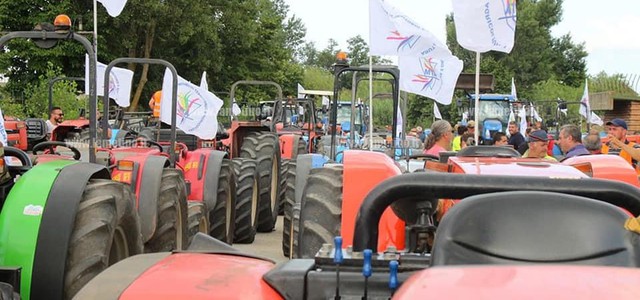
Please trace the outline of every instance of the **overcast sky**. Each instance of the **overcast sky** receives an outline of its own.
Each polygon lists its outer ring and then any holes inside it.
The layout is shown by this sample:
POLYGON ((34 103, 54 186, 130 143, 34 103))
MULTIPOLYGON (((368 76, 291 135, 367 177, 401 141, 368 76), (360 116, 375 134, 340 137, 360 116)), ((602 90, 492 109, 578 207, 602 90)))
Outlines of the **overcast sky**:
MULTIPOLYGON (((564 0, 563 9, 563 21, 552 29, 553 35, 557 37, 570 32, 575 43, 584 42, 589 55, 587 59, 588 74, 595 74, 605 70, 607 73, 640 74, 640 0, 597 1, 593 0, 564 0)), ((368 0, 324 0, 320 1, 302 0, 284 0, 289 6, 289 14, 301 18, 307 29, 306 40, 315 42, 317 48, 323 49, 330 38, 336 40, 342 48, 346 49, 346 40, 359 34, 368 42, 369 37, 368 28, 368 0)), ((388 2, 429 30, 444 42, 446 34, 445 29, 445 16, 452 11, 451 0, 388 0, 388 2)))

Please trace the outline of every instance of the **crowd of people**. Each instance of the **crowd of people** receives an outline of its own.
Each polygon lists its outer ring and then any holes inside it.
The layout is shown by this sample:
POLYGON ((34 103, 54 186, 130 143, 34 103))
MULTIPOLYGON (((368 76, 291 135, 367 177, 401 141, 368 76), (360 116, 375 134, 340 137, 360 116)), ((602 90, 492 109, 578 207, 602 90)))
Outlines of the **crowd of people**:
MULTIPOLYGON (((524 133, 520 132, 518 124, 514 122, 508 123, 507 132, 494 132, 491 141, 480 140, 480 144, 514 148, 525 158, 539 158, 554 161, 561 161, 565 159, 581 155, 600 154, 618 155, 630 163, 634 168, 639 169, 637 165, 640 160, 640 145, 627 139, 628 129, 627 123, 623 119, 615 118, 605 123, 606 137, 602 137, 599 131, 593 129, 584 136, 579 126, 572 124, 562 125, 555 139, 540 123, 533 124, 524 133)), ((476 125, 474 121, 453 126, 447 120, 438 120, 433 123, 430 132, 424 137, 424 154, 439 156, 439 152, 450 151, 458 151, 470 145, 475 145, 474 136, 476 125)))

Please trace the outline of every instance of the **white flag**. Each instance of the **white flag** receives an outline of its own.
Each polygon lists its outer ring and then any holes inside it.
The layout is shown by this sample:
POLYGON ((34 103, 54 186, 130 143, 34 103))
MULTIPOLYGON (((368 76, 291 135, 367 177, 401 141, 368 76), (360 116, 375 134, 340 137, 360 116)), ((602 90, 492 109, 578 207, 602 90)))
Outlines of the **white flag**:
POLYGON ((232 102, 232 114, 233 116, 237 116, 241 114, 241 109, 237 103, 234 96, 234 98, 232 102))
POLYGON ((322 106, 324 106, 328 107, 330 104, 330 99, 326 96, 322 96, 322 106))
POLYGON ((601 126, 603 126, 604 122, 603 121, 598 115, 593 112, 591 112, 591 116, 590 121, 589 123, 594 124, 601 126))
POLYGON ((442 116, 439 110, 437 103, 434 102, 433 107, 434 105, 433 109, 434 111, 434 115, 436 119, 440 119, 441 121, 442 117, 442 116))
POLYGON ((462 118, 461 123, 466 124, 468 119, 468 112, 463 112, 462 114, 462 118))
POLYGON ((516 0, 452 0, 455 27, 457 40, 460 45, 468 50, 482 53, 492 50, 508 53, 513 49, 516 25, 516 0))
MULTIPOLYGON (((112 67, 109 78, 109 98, 114 99, 119 106, 124 107, 130 107, 130 97, 134 72, 124 68, 112 67)), ((96 90, 97 96, 104 96, 104 82, 107 65, 99 62, 96 63, 96 90)), ((89 94, 89 56, 85 53, 85 94, 89 94)))
POLYGON ((206 78, 206 71, 203 71, 201 79, 200 87, 203 89, 208 91, 208 84, 206 78))
POLYGON ((445 44, 441 43, 435 36, 389 4, 382 0, 370 0, 369 7, 370 55, 428 55, 438 57, 442 55, 449 56, 452 54, 445 44))
MULTIPOLYGON (((401 138, 403 131, 403 119, 401 110, 400 105, 400 103, 398 103, 397 111, 396 124, 396 138, 399 139, 401 138)), ((394 144, 395 146, 395 142, 394 140, 394 144)))
POLYGON ((516 102, 518 98, 517 97, 517 93, 514 79, 512 76, 511 90, 511 94, 513 97, 515 101, 516 99, 516 102))
POLYGON ((456 83, 459 75, 463 68, 463 62, 454 56, 450 55, 447 57, 439 58, 424 56, 400 56, 398 60, 398 65, 400 72, 400 89, 409 92, 421 95, 433 99, 439 103, 447 106, 451 103, 456 83))
POLYGON ((6 130, 5 126, 4 117, 2 112, 0 108, 0 143, 1 141, 3 146, 8 146, 8 139, 6 130))
MULTIPOLYGON (((177 127, 186 133, 195 135, 202 139, 211 139, 215 138, 218 128, 217 116, 221 107, 223 106, 223 101, 212 93, 197 86, 178 76, 177 93, 176 119, 177 127)), ((164 75, 162 90, 160 120, 165 123, 171 125, 172 107, 172 98, 173 92, 172 75, 169 69, 167 68, 164 75)))
POLYGON ((297 98, 301 99, 304 98, 304 92, 305 90, 302 85, 298 83, 297 86, 297 98))
POLYGON ((522 105, 519 110, 520 124, 520 132, 524 135, 528 126, 527 127, 526 111, 524 105, 522 105))
POLYGON ((539 122, 543 120, 542 119, 539 115, 537 111, 533 105, 531 109, 532 111, 532 117, 536 119, 535 120, 539 122))
POLYGON ((586 118, 588 123, 591 123, 588 121, 590 121, 587 117, 589 112, 591 111, 590 106, 589 98, 588 85, 588 80, 585 80, 585 87, 580 103, 579 114, 586 118))
POLYGON ((107 11, 108 14, 113 17, 117 17, 122 11, 124 7, 126 4, 127 0, 96 0, 99 2, 104 6, 107 11))

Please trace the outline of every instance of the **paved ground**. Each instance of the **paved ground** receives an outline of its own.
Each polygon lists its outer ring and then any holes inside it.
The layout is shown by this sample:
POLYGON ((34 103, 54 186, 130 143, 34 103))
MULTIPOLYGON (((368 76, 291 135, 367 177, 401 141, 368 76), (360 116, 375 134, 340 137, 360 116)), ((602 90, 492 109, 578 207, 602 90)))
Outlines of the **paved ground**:
POLYGON ((251 244, 234 244, 233 246, 239 250, 273 259, 276 263, 288 260, 282 253, 282 240, 283 220, 283 216, 278 216, 276 224, 275 230, 269 233, 257 233, 255 241, 251 244))

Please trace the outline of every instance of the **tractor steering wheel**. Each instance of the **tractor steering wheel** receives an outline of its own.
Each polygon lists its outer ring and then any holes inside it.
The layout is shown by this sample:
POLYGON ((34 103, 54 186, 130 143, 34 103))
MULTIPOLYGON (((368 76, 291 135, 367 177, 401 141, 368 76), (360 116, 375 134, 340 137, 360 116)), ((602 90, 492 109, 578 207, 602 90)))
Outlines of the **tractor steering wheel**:
POLYGON ((73 146, 67 143, 58 141, 47 141, 39 143, 33 147, 32 152, 34 155, 38 155, 38 152, 44 150, 49 149, 50 153, 58 155, 61 155, 55 151, 54 147, 58 146, 67 148, 73 152, 73 159, 76 160, 80 160, 81 156, 81 154, 79 150, 73 146))
POLYGON ((4 146, 4 157, 13 157, 18 158, 21 163, 21 166, 16 166, 8 165, 8 169, 17 171, 22 173, 27 171, 33 167, 32 161, 26 152, 25 152, 20 149, 14 147, 8 146, 4 146))
POLYGON ((125 145, 126 146, 130 147, 133 146, 139 142, 144 142, 146 147, 150 147, 152 146, 156 147, 161 151, 159 152, 164 152, 164 149, 162 145, 152 140, 139 138, 137 139, 126 142, 125 145))
POLYGON ((408 159, 426 159, 426 160, 439 162, 440 161, 440 157, 435 155, 430 154, 426 154, 422 153, 423 154, 417 154, 408 156, 408 159))

